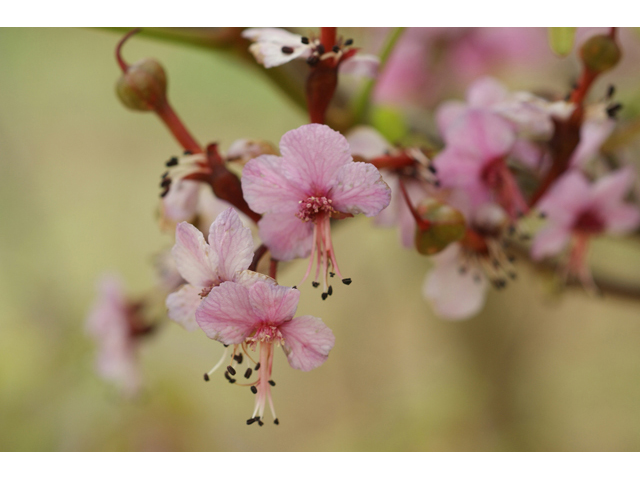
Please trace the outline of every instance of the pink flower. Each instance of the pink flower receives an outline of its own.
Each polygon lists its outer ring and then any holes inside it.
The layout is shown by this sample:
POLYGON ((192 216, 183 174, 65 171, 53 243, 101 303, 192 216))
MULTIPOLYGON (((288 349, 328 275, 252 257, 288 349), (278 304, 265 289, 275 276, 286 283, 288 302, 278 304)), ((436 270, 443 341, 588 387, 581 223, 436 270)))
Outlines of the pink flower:
POLYGON ((100 376, 116 384, 125 396, 130 397, 135 396, 140 389, 141 381, 137 357, 137 352, 140 336, 151 331, 151 327, 145 325, 140 313, 141 305, 129 301, 125 295, 120 277, 114 276, 105 276, 99 283, 98 287, 99 295, 87 318, 87 332, 96 342, 98 346, 97 369, 100 376))
POLYGON ((196 330, 195 313, 201 302, 213 288, 226 281, 251 281, 251 276, 260 275, 246 270, 252 262, 254 245, 250 229, 243 225, 236 211, 232 207, 228 209, 218 216, 209 229, 208 245, 199 229, 188 223, 182 221, 176 228, 176 243, 172 250, 178 271, 187 283, 178 290, 167 297, 166 303, 169 317, 189 330, 196 330))
POLYGON ((640 226, 640 211, 634 206, 624 203, 624 197, 632 186, 635 176, 631 169, 625 168, 601 178, 591 185, 582 173, 574 170, 567 173, 560 178, 540 202, 537 208, 549 218, 549 225, 537 234, 532 245, 532 257, 537 260, 560 253, 573 238, 573 243, 568 266, 569 272, 576 275, 587 287, 593 283, 586 263, 588 240, 592 235, 605 233, 614 235, 627 233, 640 226))
MULTIPOLYGON (((326 359, 335 342, 335 337, 329 328, 318 318, 311 316, 304 316, 293 318, 298 304, 300 293, 297 289, 272 284, 262 281, 258 281, 249 286, 230 282, 223 283, 208 295, 196 313, 196 320, 207 336, 226 345, 234 345, 233 358, 237 363, 242 363, 242 351, 256 367, 245 370, 244 378, 249 379, 256 370, 258 377, 256 381, 243 385, 250 386, 256 396, 255 409, 247 424, 257 422, 262 426, 266 403, 268 402, 274 419, 274 423, 278 424, 271 396, 271 387, 276 383, 271 379, 275 345, 281 345, 291 366, 302 371, 308 371, 321 365, 326 359), (252 358, 248 350, 256 351, 259 346, 259 356, 257 361, 252 358)), ((227 368, 227 378, 235 384, 235 378, 228 377, 237 373, 231 363, 227 368)))
POLYGON ((481 204, 494 201, 501 205, 514 221, 520 213, 526 213, 528 207, 513 176, 508 168, 506 160, 516 143, 516 137, 513 125, 497 114, 482 110, 471 110, 464 111, 445 132, 446 148, 436 156, 433 163, 437 170, 440 183, 443 187, 457 189, 467 197, 470 204, 477 208, 481 204))
POLYGON ((307 277, 317 256, 317 267, 314 285, 318 285, 318 276, 322 270, 324 285, 323 299, 331 292, 327 287, 329 271, 334 271, 348 285, 350 280, 343 277, 339 270, 330 234, 330 219, 347 217, 360 213, 370 216, 376 215, 389 204, 391 193, 375 166, 360 162, 353 162, 347 140, 339 133, 324 125, 309 124, 288 132, 281 138, 280 147, 282 157, 263 155, 248 162, 242 174, 242 187, 245 199, 252 210, 264 214, 259 223, 259 234, 275 259, 283 261, 310 256, 309 266, 303 280, 307 277))
POLYGON ((251 28, 243 31, 242 36, 254 42, 250 45, 249 50, 254 56, 258 62, 268 68, 275 67, 296 59, 305 59, 310 65, 330 58, 334 59, 335 65, 339 65, 341 73, 372 77, 376 75, 380 60, 374 55, 356 55, 355 49, 348 47, 352 44, 352 40, 343 41, 339 39, 336 45, 322 45, 319 39, 313 37, 309 38, 278 28, 251 28))

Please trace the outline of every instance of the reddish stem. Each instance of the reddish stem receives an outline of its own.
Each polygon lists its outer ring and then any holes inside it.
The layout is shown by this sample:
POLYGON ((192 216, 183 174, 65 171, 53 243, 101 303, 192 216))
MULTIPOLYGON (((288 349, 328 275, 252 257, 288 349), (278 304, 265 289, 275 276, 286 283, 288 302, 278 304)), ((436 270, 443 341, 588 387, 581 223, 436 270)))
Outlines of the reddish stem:
POLYGON ((396 156, 390 155, 385 155, 373 158, 367 162, 375 166, 379 169, 384 168, 394 169, 398 169, 406 167, 411 167, 414 163, 414 159, 405 153, 404 152, 396 156))
POLYGON ((129 67, 122 57, 121 52, 123 46, 126 41, 132 36, 139 32, 140 32, 141 28, 135 28, 126 34, 119 42, 116 47, 116 58, 117 62, 121 69, 123 73, 126 73, 129 67))
POLYGON ((186 151, 193 153, 203 153, 203 150, 184 125, 167 101, 163 105, 163 106, 155 110, 158 115, 168 128, 176 139, 186 151))
POLYGON ((336 37, 337 27, 321 27, 320 41, 327 51, 331 50, 331 49, 336 43, 336 37))
POLYGON ((263 244, 262 244, 255 250, 253 259, 251 264, 248 269, 249 270, 253 271, 257 271, 258 264, 262 258, 266 253, 268 251, 268 247, 267 247, 263 244))
POLYGON ((598 76, 600 72, 594 72, 585 67, 579 80, 577 88, 573 91, 570 97, 570 103, 580 104, 583 102, 591 86, 598 76))
POLYGON ((404 181, 400 177, 399 182, 400 189, 404 199, 419 229, 424 232, 428 231, 431 227, 431 222, 421 217, 413 205, 411 201, 404 185, 404 181))
POLYGON ((269 276, 273 278, 275 280, 277 275, 277 271, 278 261, 272 258, 270 261, 269 274, 269 276))

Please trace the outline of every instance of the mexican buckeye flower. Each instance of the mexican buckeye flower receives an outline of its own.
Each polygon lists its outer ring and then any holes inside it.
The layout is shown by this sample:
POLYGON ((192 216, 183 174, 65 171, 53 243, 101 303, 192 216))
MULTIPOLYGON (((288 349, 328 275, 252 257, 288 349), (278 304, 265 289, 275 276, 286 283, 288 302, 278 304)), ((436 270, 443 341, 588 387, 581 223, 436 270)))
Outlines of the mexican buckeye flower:
POLYGON ((324 285, 322 299, 333 293, 327 278, 335 273, 347 286, 352 280, 343 277, 339 269, 330 235, 330 219, 340 219, 362 213, 368 216, 375 216, 390 203, 391 192, 375 166, 366 163, 353 161, 348 143, 343 135, 322 124, 309 124, 288 132, 282 138, 280 144, 281 157, 270 155, 263 155, 248 162, 243 171, 242 186, 244 196, 251 209, 264 215, 258 224, 261 239, 271 251, 273 258, 283 261, 310 256, 309 266, 302 281, 306 279, 312 268, 315 256, 317 264, 314 286, 319 286, 318 280, 321 273, 324 285))
POLYGON ((258 280, 250 284, 226 282, 211 291, 196 312, 196 319, 199 325, 209 337, 226 345, 234 345, 233 362, 227 366, 226 378, 235 385, 249 386, 256 396, 255 409, 246 424, 258 423, 262 427, 266 404, 268 401, 275 424, 279 423, 273 405, 270 388, 276 384, 271 378, 275 346, 282 346, 290 365, 299 370, 308 371, 321 365, 326 359, 335 342, 334 335, 321 319, 311 316, 294 317, 300 294, 297 289, 258 280), (236 383, 235 374, 234 363, 241 364, 245 355, 255 365, 247 368, 244 374, 245 383, 236 383), (257 360, 251 357, 250 350, 255 351, 258 347, 259 351, 257 360), (250 378, 255 371, 258 379, 250 383, 250 378))
POLYGON ((640 225, 640 211, 634 206, 624 203, 623 199, 632 186, 635 176, 631 169, 625 168, 601 178, 591 185, 581 172, 573 170, 561 177, 541 200, 537 207, 549 219, 549 225, 538 233, 534 239, 531 253, 533 258, 537 260, 560 253, 568 244, 572 243, 569 257, 568 272, 577 277, 588 288, 596 290, 586 262, 589 239, 594 235, 605 233, 617 235, 629 233, 640 225))

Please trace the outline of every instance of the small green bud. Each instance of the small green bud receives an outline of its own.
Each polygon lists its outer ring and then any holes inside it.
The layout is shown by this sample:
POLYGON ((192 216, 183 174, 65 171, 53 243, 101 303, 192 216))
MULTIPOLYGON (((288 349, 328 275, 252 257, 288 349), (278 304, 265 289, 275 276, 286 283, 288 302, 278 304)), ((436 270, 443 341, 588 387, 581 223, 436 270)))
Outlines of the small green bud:
POLYGON ((128 67, 126 71, 119 79, 116 86, 116 91, 120 99, 125 106, 133 110, 144 111, 154 110, 162 107, 166 101, 166 90, 167 84, 166 75, 164 70, 160 63, 153 59, 147 58, 139 61, 128 67))
POLYGON ((607 35, 597 35, 588 39, 581 47, 580 54, 585 66, 593 72, 601 73, 611 69, 619 62, 621 55, 621 50, 614 39, 607 35))
POLYGON ((452 243, 462 239, 466 230, 466 224, 465 219, 461 212, 446 204, 444 204, 434 199, 427 199, 420 204, 416 210, 421 217, 430 224, 429 228, 422 229, 418 226, 415 236, 415 246, 419 253, 425 255, 432 255, 438 253, 443 250, 452 243))

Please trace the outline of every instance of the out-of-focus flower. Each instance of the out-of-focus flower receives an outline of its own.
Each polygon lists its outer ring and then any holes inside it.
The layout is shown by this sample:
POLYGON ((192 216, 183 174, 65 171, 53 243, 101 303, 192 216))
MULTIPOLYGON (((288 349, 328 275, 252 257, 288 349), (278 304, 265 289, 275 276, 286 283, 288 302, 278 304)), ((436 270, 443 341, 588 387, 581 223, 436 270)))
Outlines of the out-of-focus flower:
POLYGON ((531 254, 534 259, 539 260, 545 257, 558 254, 573 240, 567 272, 577 276, 587 287, 592 286, 592 281, 586 261, 588 241, 592 236, 605 233, 614 235, 627 233, 640 226, 640 211, 634 206, 624 203, 624 197, 632 186, 635 176, 631 168, 625 168, 601 178, 591 185, 581 172, 573 170, 567 173, 557 181, 539 203, 538 208, 549 220, 549 225, 538 233, 533 242, 531 254))
POLYGON ((253 211, 264 214, 258 225, 260 237, 269 248, 274 258, 283 261, 310 256, 309 266, 303 280, 307 278, 317 256, 316 285, 321 271, 324 284, 323 299, 332 293, 327 284, 329 273, 334 271, 348 285, 351 281, 340 274, 330 234, 330 218, 340 219, 361 213, 373 217, 389 204, 391 192, 375 166, 361 162, 353 162, 347 140, 339 133, 324 125, 309 124, 288 132, 281 138, 280 147, 282 157, 263 155, 248 162, 243 172, 242 187, 245 199, 253 211))
POLYGON ((179 323, 188 330, 194 330, 198 327, 195 321, 195 313, 201 302, 211 291, 215 287, 226 281, 251 281, 251 276, 260 275, 246 270, 252 262, 254 245, 250 229, 243 225, 237 213, 233 208, 229 208, 217 217, 209 229, 208 245, 203 235, 195 226, 182 221, 176 228, 176 243, 172 251, 178 271, 187 283, 178 290, 167 297, 166 303, 169 317, 179 323))
POLYGON ((580 130, 580 140, 571 157, 570 164, 571 168, 584 168, 588 162, 597 156, 603 144, 609 137, 615 128, 616 122, 614 118, 610 115, 606 105, 603 101, 602 103, 593 104, 586 108, 584 118, 580 130))
POLYGON ((376 75, 379 64, 379 59, 372 55, 356 55, 356 49, 350 48, 351 40, 338 40, 336 45, 322 45, 319 38, 309 38, 278 28, 251 28, 244 31, 242 35, 253 42, 249 49, 259 63, 268 68, 278 66, 298 58, 305 59, 310 65, 329 59, 334 59, 334 65, 340 67, 340 72, 355 75, 372 77, 376 75))
MULTIPOLYGON (((254 371, 257 371, 258 379, 248 384, 256 396, 255 408, 247 424, 258 422, 262 427, 265 407, 268 401, 275 423, 279 424, 271 397, 271 386, 275 385, 271 377, 274 357, 274 347, 281 345, 291 366, 302 371, 308 371, 321 365, 326 359, 335 342, 335 337, 329 328, 318 318, 311 316, 304 316, 293 318, 298 304, 300 293, 297 289, 272 284, 262 281, 258 281, 249 286, 230 282, 223 283, 208 295, 196 313, 196 320, 207 336, 226 345, 234 345, 233 358, 237 360, 242 358, 241 350, 255 366, 247 368, 243 378, 249 379, 254 371), (259 356, 257 361, 252 358, 248 350, 255 351, 259 346, 259 356)), ((235 369, 230 364, 227 368, 227 378, 234 383, 235 369)))
POLYGON ((132 302, 126 297, 121 279, 113 275, 103 277, 99 282, 98 289, 98 297, 87 318, 87 333, 94 339, 98 346, 97 365, 98 372, 103 378, 116 384, 123 394, 128 397, 136 396, 142 383, 137 358, 138 343, 141 336, 151 331, 152 327, 146 324, 141 313, 142 304, 132 302))

